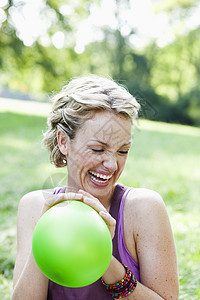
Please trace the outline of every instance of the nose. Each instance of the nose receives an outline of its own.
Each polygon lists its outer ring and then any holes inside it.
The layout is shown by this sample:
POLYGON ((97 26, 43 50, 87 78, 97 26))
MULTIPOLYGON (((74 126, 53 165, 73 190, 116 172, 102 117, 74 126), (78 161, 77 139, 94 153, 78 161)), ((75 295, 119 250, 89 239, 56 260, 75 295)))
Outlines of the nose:
POLYGON ((111 152, 107 151, 106 155, 103 161, 103 165, 108 171, 112 173, 116 171, 118 166, 117 163, 117 161, 115 155, 111 152))

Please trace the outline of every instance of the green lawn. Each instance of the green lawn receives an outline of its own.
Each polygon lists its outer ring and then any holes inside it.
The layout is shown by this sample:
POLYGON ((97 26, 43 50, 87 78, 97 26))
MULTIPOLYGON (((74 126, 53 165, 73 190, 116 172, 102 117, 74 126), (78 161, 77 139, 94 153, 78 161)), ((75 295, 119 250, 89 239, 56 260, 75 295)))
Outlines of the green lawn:
MULTIPOLYGON (((177 249, 180 281, 180 299, 200 299, 200 220, 199 216, 200 206, 200 154, 200 129, 184 126, 139 120, 136 124, 131 152, 125 169, 120 181, 125 184, 137 187, 145 187, 158 191, 162 196, 166 204, 171 221, 177 249)), ((35 104, 36 109, 27 111, 27 103, 24 111, 24 101, 19 102, 16 113, 16 104, 12 107, 12 100, 9 105, 9 112, 6 108, 4 100, 4 107, 0 112, 0 146, 1 164, 0 173, 1 183, 0 206, 0 299, 6 300, 11 298, 13 269, 16 253, 16 231, 17 209, 20 198, 29 191, 64 183, 66 169, 57 169, 49 163, 47 151, 41 148, 42 131, 46 129, 46 121, 44 105, 35 104)))

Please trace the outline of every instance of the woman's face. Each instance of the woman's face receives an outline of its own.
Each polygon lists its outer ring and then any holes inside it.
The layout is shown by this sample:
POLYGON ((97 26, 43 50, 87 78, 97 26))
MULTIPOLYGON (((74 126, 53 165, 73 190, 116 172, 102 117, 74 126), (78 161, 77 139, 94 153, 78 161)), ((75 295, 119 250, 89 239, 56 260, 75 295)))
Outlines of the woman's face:
POLYGON ((74 140, 68 142, 66 146, 67 150, 68 182, 68 186, 75 189, 82 189, 86 191, 101 200, 111 197, 114 189, 114 185, 123 171, 131 144, 131 136, 132 130, 131 121, 120 115, 116 115, 109 112, 99 112, 94 114, 93 118, 86 121, 83 125, 77 132, 74 140))

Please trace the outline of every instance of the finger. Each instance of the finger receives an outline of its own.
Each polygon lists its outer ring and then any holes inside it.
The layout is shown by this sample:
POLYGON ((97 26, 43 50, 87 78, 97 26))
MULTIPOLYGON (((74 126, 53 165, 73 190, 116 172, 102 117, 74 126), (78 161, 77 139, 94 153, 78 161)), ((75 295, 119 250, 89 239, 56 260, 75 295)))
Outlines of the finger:
POLYGON ((83 195, 79 193, 69 192, 67 193, 60 193, 56 195, 46 193, 45 196, 45 204, 44 202, 45 209, 48 209, 53 206, 61 202, 68 200, 83 200, 83 195))
POLYGON ((68 193, 64 193, 64 199, 69 200, 67 199, 72 200, 79 200, 83 199, 83 195, 81 193, 73 192, 66 192, 68 193))
POLYGON ((106 211, 100 211, 99 214, 106 222, 109 226, 115 226, 116 224, 116 220, 106 211))
POLYGON ((79 189, 78 193, 80 193, 84 195, 84 196, 91 197, 93 199, 99 200, 98 199, 94 197, 94 196, 83 190, 79 189))
POLYGON ((115 234, 116 221, 109 213, 104 211, 100 211, 99 214, 103 219, 108 227, 108 228, 110 232, 112 240, 115 234))
POLYGON ((107 210, 105 208, 98 199, 94 198, 94 199, 90 197, 84 196, 83 198, 83 202, 88 205, 92 207, 94 209, 99 213, 100 211, 104 211, 107 212, 107 210))

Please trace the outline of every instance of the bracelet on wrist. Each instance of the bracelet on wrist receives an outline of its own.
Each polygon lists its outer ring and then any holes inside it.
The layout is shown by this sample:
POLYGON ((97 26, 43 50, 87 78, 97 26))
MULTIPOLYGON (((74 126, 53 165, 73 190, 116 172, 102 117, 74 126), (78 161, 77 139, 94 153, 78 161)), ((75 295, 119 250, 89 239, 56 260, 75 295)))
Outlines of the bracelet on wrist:
POLYGON ((110 294, 113 298, 118 299, 124 298, 126 297, 134 291, 137 285, 137 281, 136 277, 134 277, 130 269, 122 263, 126 271, 126 273, 123 279, 122 278, 119 282, 112 284, 106 284, 102 278, 101 280, 106 289, 110 294))

